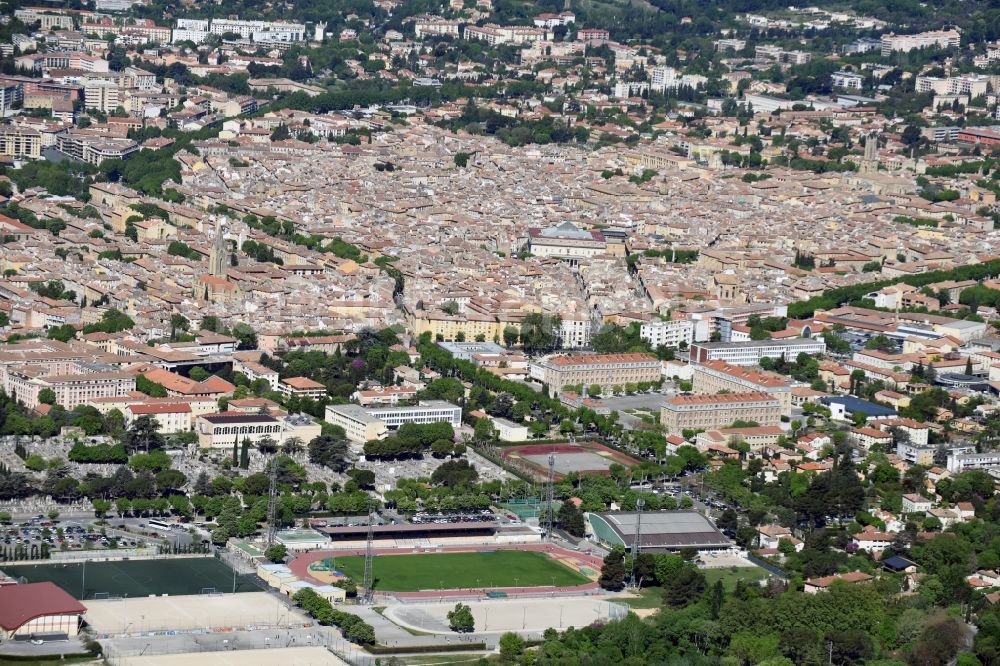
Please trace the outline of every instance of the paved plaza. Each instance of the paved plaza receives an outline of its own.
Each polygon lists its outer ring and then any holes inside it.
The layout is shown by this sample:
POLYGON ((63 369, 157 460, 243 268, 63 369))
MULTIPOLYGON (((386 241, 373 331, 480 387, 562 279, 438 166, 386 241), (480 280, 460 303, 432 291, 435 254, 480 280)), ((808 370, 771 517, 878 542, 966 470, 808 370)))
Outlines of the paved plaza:
MULTIPOLYGON (((540 632, 550 628, 558 629, 587 626, 597 621, 612 619, 621 616, 626 612, 624 605, 593 597, 564 597, 563 598, 509 599, 465 602, 470 606, 475 622, 475 633, 501 633, 509 631, 528 632, 540 632)), ((455 608, 454 602, 395 605, 386 609, 384 613, 387 618, 400 625, 418 631, 438 633, 450 633, 446 614, 455 608)))
POLYGON ((144 597, 108 600, 86 600, 87 620, 98 635, 115 635, 167 630, 184 631, 207 629, 219 630, 233 628, 263 627, 301 625, 309 622, 294 606, 288 607, 276 596, 262 592, 233 594, 144 597))

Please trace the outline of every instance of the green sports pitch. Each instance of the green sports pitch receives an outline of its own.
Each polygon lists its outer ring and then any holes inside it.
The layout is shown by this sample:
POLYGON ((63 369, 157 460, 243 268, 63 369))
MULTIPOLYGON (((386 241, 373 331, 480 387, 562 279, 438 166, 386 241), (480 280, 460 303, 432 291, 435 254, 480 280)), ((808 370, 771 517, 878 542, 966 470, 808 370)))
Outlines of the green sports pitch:
MULTIPOLYGON (((78 599, 87 600, 102 596, 134 598, 155 595, 185 595, 200 594, 213 587, 218 592, 234 592, 234 572, 228 565, 214 558, 172 558, 151 560, 130 560, 106 562, 87 562, 85 569, 82 563, 51 563, 34 565, 0 566, 7 575, 16 578, 24 577, 29 582, 51 581, 78 599)), ((236 592, 260 591, 249 576, 236 575, 236 592)))
MULTIPOLYGON (((529 551, 503 550, 451 553, 434 553, 403 555, 377 555, 372 563, 376 591, 409 592, 424 590, 511 588, 515 587, 574 586, 591 582, 587 577, 542 553, 529 551)), ((361 555, 336 558, 335 568, 359 582, 364 579, 364 559, 361 555)))

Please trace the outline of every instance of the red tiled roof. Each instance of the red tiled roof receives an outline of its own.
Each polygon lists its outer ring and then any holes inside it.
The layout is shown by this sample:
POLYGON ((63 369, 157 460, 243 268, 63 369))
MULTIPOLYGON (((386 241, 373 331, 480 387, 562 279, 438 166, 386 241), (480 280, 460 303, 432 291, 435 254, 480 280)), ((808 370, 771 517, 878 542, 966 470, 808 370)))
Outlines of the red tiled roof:
POLYGON ((325 389, 325 385, 305 377, 289 377, 281 381, 292 388, 297 390, 318 389, 325 389))
POLYGON ((41 582, 28 584, 0 586, 0 626, 9 631, 16 630, 31 620, 45 616, 86 612, 86 607, 52 582, 41 582))
POLYGON ((587 354, 555 357, 551 359, 550 363, 554 365, 564 366, 565 365, 586 365, 620 363, 646 363, 652 361, 656 361, 656 357, 648 354, 638 353, 633 353, 629 354, 587 354))
POLYGON ((140 404, 130 405, 126 408, 134 414, 155 414, 178 413, 191 413, 191 408, 189 403, 162 403, 158 404, 140 404))

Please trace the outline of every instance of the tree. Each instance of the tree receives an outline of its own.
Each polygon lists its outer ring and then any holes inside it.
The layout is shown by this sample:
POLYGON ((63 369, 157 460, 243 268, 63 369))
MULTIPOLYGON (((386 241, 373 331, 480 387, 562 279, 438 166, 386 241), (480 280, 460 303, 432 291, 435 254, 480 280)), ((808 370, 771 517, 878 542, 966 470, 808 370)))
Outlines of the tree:
POLYGON ((243 438, 240 449, 240 456, 239 465, 241 469, 249 469, 249 451, 251 443, 249 438, 243 438))
POLYGON ((567 500, 561 504, 558 514, 558 523, 560 528, 569 534, 575 537, 583 537, 585 534, 585 526, 583 514, 572 501, 567 500))
POLYGON ((469 633, 475 630, 475 621, 469 606, 461 603, 457 603, 453 610, 447 613, 447 618, 451 629, 456 632, 463 633, 469 633))
POLYGON ((921 132, 918 126, 911 124, 905 127, 901 135, 902 142, 908 145, 914 144, 920 141, 921 137, 921 132))
POLYGON ((470 485, 478 479, 478 471, 466 460, 452 460, 444 463, 435 469, 431 476, 432 483, 449 487, 456 487, 464 485, 470 485))
POLYGON ((271 141, 282 141, 287 140, 291 138, 291 134, 289 129, 286 125, 282 123, 272 132, 271 137, 271 141))
POLYGON ((210 373, 203 368, 199 366, 193 366, 189 371, 189 378, 197 382, 201 382, 207 379, 212 376, 210 373))
POLYGON ((470 154, 466 152, 457 152, 453 157, 454 162, 457 167, 463 168, 467 166, 470 156, 470 154))
POLYGON ((274 563, 283 563, 287 554, 287 547, 283 544, 274 544, 266 549, 264 555, 268 560, 274 563))
POLYGON ((148 452, 153 449, 163 448, 165 441, 163 437, 159 432, 159 424, 157 420, 148 415, 143 415, 135 419, 123 437, 123 443, 128 451, 133 452, 141 450, 148 452))
POLYGON ((605 556, 598 584, 604 589, 614 591, 618 591, 624 588, 625 580, 624 555, 624 548, 617 547, 605 556))
POLYGON ((173 313, 170 318, 171 334, 170 333, 171 340, 176 340, 178 331, 185 331, 189 330, 190 324, 188 320, 182 315, 178 313, 173 313))
POLYGON ((497 436, 497 431, 492 422, 489 418, 481 418, 476 421, 474 428, 474 440, 479 443, 485 443, 494 441, 497 436))
POLYGON ((502 333, 504 344, 508 347, 512 347, 517 342, 519 335, 518 329, 510 325, 506 325, 502 333))
POLYGON ((504 663, 514 663, 519 660, 525 649, 525 641, 517 634, 513 632, 507 632, 501 636, 498 643, 500 660, 504 663))
POLYGON ((675 608, 682 608, 698 600, 704 592, 705 586, 705 576, 691 564, 687 564, 672 577, 663 582, 665 605, 675 608))
POLYGON ((256 332, 250 324, 242 323, 238 323, 231 331, 233 337, 238 340, 238 349, 245 350, 256 349, 258 344, 258 340, 256 332))
POLYGON ((318 436, 309 442, 308 449, 309 461, 315 464, 322 465, 339 472, 346 470, 348 465, 349 445, 345 438, 327 434, 318 436))
POLYGON ((44 388, 39 391, 38 396, 38 401, 43 404, 51 405, 55 404, 57 398, 55 393, 52 389, 48 388, 44 388))
POLYGON ((719 517, 716 523, 717 527, 721 530, 730 530, 735 531, 739 526, 739 521, 736 512, 731 508, 726 508, 719 517))

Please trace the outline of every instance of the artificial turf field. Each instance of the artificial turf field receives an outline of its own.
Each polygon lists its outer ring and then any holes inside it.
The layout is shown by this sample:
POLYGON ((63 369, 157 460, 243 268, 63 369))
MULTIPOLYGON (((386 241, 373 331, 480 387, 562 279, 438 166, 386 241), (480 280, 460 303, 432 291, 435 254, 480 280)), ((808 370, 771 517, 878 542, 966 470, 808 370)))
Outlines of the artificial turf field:
MULTIPOLYGON (((15 578, 25 577, 30 582, 51 581, 79 600, 93 599, 96 593, 106 593, 111 596, 188 595, 202 593, 205 588, 215 588, 219 592, 233 593, 233 570, 226 564, 213 558, 171 558, 173 559, 135 560, 87 563, 85 573, 81 563, 55 563, 32 565, 6 566, 0 565, 0 570, 15 578)), ((260 591, 249 576, 236 575, 236 592, 260 591)))
MULTIPOLYGON (((590 583, 588 578, 542 553, 529 551, 501 550, 489 551, 403 555, 376 555, 373 564, 375 589, 380 591, 403 592, 446 589, 481 589, 548 586, 572 586, 590 583)), ((364 558, 360 556, 336 557, 335 567, 357 581, 364 580, 364 558)))

